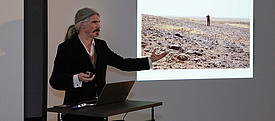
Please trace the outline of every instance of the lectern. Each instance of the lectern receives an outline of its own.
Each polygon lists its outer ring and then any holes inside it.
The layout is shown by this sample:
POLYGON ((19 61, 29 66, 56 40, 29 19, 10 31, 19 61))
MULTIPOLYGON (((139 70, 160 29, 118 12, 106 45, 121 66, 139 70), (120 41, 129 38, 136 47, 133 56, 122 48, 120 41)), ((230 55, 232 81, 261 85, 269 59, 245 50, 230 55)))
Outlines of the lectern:
POLYGON ((163 105, 162 104, 162 102, 143 101, 129 100, 126 101, 115 103, 97 106, 88 107, 84 107, 79 109, 71 110, 68 112, 67 111, 71 108, 60 108, 56 107, 50 108, 47 109, 48 112, 56 112, 58 116, 58 121, 60 121, 60 114, 68 113, 68 114, 80 115, 98 117, 106 117, 116 115, 118 114, 130 112, 144 109, 151 108, 151 119, 148 121, 155 121, 154 114, 154 107, 163 105))

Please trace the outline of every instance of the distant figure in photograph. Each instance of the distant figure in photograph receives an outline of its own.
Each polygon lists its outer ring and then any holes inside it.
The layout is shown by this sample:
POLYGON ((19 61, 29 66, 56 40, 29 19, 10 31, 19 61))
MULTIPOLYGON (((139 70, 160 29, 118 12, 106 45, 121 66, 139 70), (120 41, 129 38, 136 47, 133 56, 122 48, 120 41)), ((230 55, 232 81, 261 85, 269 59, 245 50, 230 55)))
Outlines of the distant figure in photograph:
POLYGON ((210 26, 210 15, 209 14, 206 16, 207 20, 207 26, 210 26))

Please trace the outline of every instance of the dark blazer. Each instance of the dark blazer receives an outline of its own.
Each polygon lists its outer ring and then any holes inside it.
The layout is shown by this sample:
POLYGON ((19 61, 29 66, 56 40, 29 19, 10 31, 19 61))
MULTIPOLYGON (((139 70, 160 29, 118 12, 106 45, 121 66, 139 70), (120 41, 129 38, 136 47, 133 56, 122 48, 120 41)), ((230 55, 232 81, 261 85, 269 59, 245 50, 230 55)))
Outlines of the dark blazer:
POLYGON ((147 70, 150 68, 149 65, 148 58, 124 58, 111 51, 104 40, 94 38, 95 44, 95 51, 97 55, 96 68, 94 69, 87 52, 85 48, 82 44, 78 36, 74 36, 73 38, 66 41, 62 43, 58 46, 57 54, 54 63, 54 68, 52 74, 50 78, 50 85, 55 89, 60 90, 64 90, 66 91, 64 100, 64 104, 70 104, 79 102, 94 99, 97 93, 99 95, 103 88, 106 83, 106 73, 107 65, 112 66, 119 69, 123 71, 132 71, 147 70), (78 88, 74 88, 73 83, 73 75, 77 74, 81 72, 89 71, 97 74, 92 82, 84 83, 83 82, 82 87, 78 88))

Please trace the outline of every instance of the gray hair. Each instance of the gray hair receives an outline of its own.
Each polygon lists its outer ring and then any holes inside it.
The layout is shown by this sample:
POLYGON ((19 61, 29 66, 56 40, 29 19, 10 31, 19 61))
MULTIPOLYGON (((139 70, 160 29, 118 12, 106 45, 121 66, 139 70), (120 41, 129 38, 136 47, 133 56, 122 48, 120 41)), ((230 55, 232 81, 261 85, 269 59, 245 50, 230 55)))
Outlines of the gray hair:
POLYGON ((65 41, 69 39, 73 36, 79 33, 80 31, 80 23, 83 22, 84 24, 88 24, 87 23, 89 19, 89 17, 90 17, 96 14, 99 16, 99 13, 94 10, 90 8, 83 8, 79 10, 78 10, 76 14, 75 15, 75 19, 74 23, 75 21, 74 25, 72 25, 68 28, 67 33, 65 37, 65 41))

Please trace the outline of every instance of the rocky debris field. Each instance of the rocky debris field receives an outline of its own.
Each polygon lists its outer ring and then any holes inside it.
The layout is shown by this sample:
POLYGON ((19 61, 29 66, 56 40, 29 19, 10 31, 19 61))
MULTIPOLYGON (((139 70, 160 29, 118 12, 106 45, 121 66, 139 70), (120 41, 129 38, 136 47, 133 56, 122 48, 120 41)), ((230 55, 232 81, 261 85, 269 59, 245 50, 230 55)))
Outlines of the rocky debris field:
POLYGON ((157 70, 158 69, 225 69, 246 68, 250 68, 250 25, 249 21, 223 20, 211 20, 211 25, 206 27, 206 20, 201 19, 183 18, 172 18, 158 16, 148 15, 142 15, 142 29, 141 36, 142 56, 149 56, 156 47, 157 53, 161 53, 165 51, 170 51, 169 55, 162 59, 158 61, 153 63, 153 68, 157 70))

